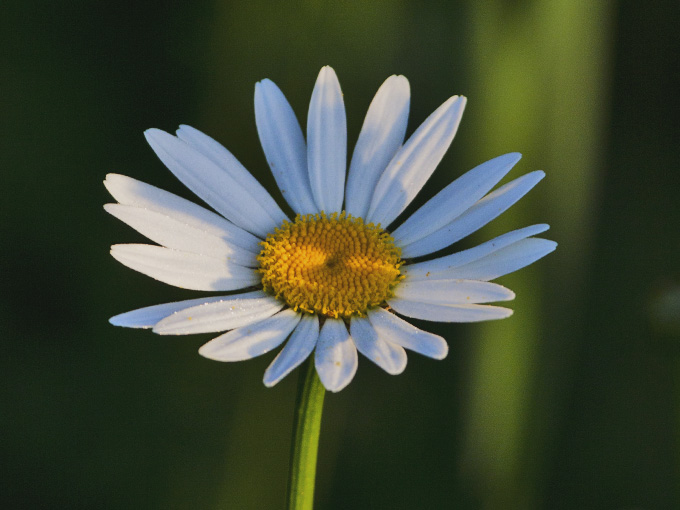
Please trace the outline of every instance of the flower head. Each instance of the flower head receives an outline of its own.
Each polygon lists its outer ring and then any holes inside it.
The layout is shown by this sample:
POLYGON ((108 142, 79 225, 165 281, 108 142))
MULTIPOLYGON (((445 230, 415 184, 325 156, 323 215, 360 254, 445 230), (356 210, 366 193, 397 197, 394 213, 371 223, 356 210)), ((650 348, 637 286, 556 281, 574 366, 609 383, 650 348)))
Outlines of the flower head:
POLYGON ((195 128, 181 126, 175 136, 153 128, 144 133, 151 147, 175 176, 219 214, 150 185, 122 175, 109 174, 104 185, 119 203, 105 205, 106 210, 158 244, 113 245, 111 254, 124 265, 173 286, 202 291, 223 291, 229 294, 151 306, 115 316, 109 321, 118 326, 148 328, 159 334, 225 332, 201 347, 200 355, 219 361, 246 360, 286 344, 265 372, 264 383, 272 387, 314 352, 315 367, 326 389, 337 392, 349 384, 357 369, 359 351, 390 374, 402 373, 407 363, 405 348, 439 360, 445 357, 449 348, 442 337, 418 329, 398 316, 443 322, 471 322, 509 317, 511 309, 485 304, 513 299, 513 292, 489 281, 524 267, 555 249, 555 242, 533 237, 549 228, 542 224, 515 230, 473 248, 442 257, 431 255, 476 231, 513 205, 545 175, 534 171, 491 191, 521 157, 510 153, 482 164, 452 182, 403 222, 396 221, 435 170, 456 133, 467 99, 456 95, 445 102, 404 142, 410 98, 409 83, 403 76, 388 77, 371 102, 347 172, 347 135, 343 98, 334 69, 325 66, 318 76, 309 108, 306 140, 289 103, 273 81, 263 80, 255 86, 255 110, 257 127, 263 150, 282 195, 294 214, 289 216, 227 149, 195 128))

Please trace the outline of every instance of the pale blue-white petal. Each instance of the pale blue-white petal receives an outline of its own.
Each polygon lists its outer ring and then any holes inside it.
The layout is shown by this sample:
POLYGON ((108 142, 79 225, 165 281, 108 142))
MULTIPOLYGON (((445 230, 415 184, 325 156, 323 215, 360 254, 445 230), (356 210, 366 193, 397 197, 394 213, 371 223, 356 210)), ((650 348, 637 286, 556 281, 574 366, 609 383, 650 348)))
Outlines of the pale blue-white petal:
POLYGON ((450 255, 430 260, 402 266, 401 271, 409 280, 447 278, 438 273, 446 274, 456 268, 482 259, 488 255, 511 245, 525 238, 541 233, 549 229, 548 224, 538 224, 506 233, 491 240, 469 249, 454 253, 450 255))
POLYGON ((246 293, 226 296, 216 302, 204 303, 178 311, 158 322, 154 328, 154 333, 166 335, 181 335, 225 331, 239 328, 265 319, 275 314, 283 308, 285 304, 260 291, 254 291, 246 293))
POLYGON ((514 299, 515 295, 512 291, 500 285, 487 282, 465 279, 410 280, 406 277, 395 289, 394 294, 395 299, 402 299, 407 301, 445 305, 487 303, 514 299))
POLYGON ((258 284, 260 279, 255 270, 239 265, 226 262, 222 259, 191 253, 174 250, 158 246, 139 244, 124 244, 111 246, 111 253, 114 258, 126 266, 162 282, 178 287, 194 290, 213 291, 235 290, 258 284))
POLYGON ((506 318, 514 312, 510 309, 495 306, 474 304, 462 305, 444 305, 409 301, 396 298, 388 301, 388 304, 398 313, 405 316, 418 319, 439 322, 474 322, 506 318))
POLYGON ((379 89, 370 105, 354 150, 348 174, 345 198, 345 210, 355 217, 364 218, 367 213, 375 187, 382 173, 403 142, 406 130, 409 112, 410 92, 409 82, 405 77, 393 75, 386 80, 379 89))
POLYGON ((204 344, 199 350, 199 354, 207 358, 218 361, 241 361, 262 355, 277 347, 284 341, 297 325, 301 318, 300 314, 290 309, 286 309, 273 316, 251 325, 230 331, 204 344))
POLYGON ((266 387, 272 387, 308 358, 316 345, 319 335, 319 321, 316 315, 308 314, 304 314, 293 333, 280 352, 269 366, 265 372, 263 381, 266 387))
POLYGON ((395 220, 414 198, 431 175, 443 157, 454 137, 460 122, 466 102, 464 97, 454 96, 441 105, 415 132, 395 155, 377 183, 366 218, 368 222, 379 223, 386 227, 395 220))
POLYGON ((315 366, 320 379, 326 389, 332 392, 338 392, 350 383, 356 372, 358 365, 358 356, 356 348, 343 321, 339 319, 327 318, 321 330, 315 352, 315 366))
POLYGON ((224 165, 218 165, 210 158, 175 136, 157 129, 149 129, 145 133, 148 142, 159 158, 173 173, 179 180, 218 212, 240 227, 263 238, 281 224, 286 217, 278 207, 272 208, 273 200, 261 186, 244 186, 243 172, 248 172, 234 159, 226 160, 224 165), (227 166, 231 171, 225 170, 227 166), (263 193, 269 198, 265 199, 263 193))
POLYGON ((368 312, 368 319, 380 338, 387 339, 393 343, 428 357, 436 359, 444 359, 448 353, 448 346, 445 340, 441 337, 425 331, 423 331, 393 314, 381 308, 377 308, 368 312))
POLYGON ((345 183, 347 148, 347 135, 345 109, 341 89, 336 75, 332 67, 326 66, 320 72, 313 91, 308 113, 307 132, 308 169, 312 193, 319 209, 327 213, 338 212, 342 210, 345 183))
POLYGON ((521 157, 520 153, 511 153, 493 159, 482 164, 469 171, 451 183, 421 207, 391 234, 399 246, 410 244, 432 233, 451 222, 484 196, 508 173, 521 157))
POLYGON ((256 254, 261 250, 258 238, 215 213, 169 192, 129 177, 117 174, 108 174, 104 183, 107 189, 120 204, 132 206, 162 214, 200 230, 223 239, 227 242, 256 254))
POLYGON ((310 214, 318 212, 310 186, 307 163, 307 149, 302 130, 293 110, 282 92, 271 80, 265 79, 255 85, 255 110, 257 129, 261 144, 272 173, 283 196, 296 214, 310 214))
POLYGON ((155 305, 138 309, 117 315, 108 320, 112 325, 133 328, 152 328, 161 320, 181 310, 203 304, 222 300, 226 296, 213 296, 155 305))
POLYGON ((269 193, 245 167, 223 146, 211 137, 188 125, 181 125, 176 132, 178 138, 208 158, 230 176, 248 192, 268 213, 274 221, 280 223, 287 218, 269 193))
POLYGON ((432 253, 444 248, 469 235, 496 218, 514 204, 538 183, 546 175, 541 171, 536 171, 525 175, 506 184, 483 198, 456 219, 447 225, 409 245, 401 246, 403 258, 412 258, 432 253))
POLYGON ((257 262, 255 254, 227 241, 222 237, 217 236, 182 222, 172 217, 146 209, 119 204, 107 204, 103 207, 108 212, 133 228, 149 239, 161 245, 172 249, 205 255, 248 267, 257 267, 257 262))
POLYGON ((505 248, 496 251, 479 260, 458 267, 435 273, 431 278, 461 278, 488 281, 513 272, 525 267, 555 250, 557 245, 554 241, 538 238, 528 238, 517 242, 505 248))
POLYGON ((407 363, 407 356, 405 350, 400 346, 389 341, 389 337, 380 337, 367 318, 352 318, 350 325, 350 333, 358 351, 384 370, 391 375, 396 375, 403 372, 407 363))

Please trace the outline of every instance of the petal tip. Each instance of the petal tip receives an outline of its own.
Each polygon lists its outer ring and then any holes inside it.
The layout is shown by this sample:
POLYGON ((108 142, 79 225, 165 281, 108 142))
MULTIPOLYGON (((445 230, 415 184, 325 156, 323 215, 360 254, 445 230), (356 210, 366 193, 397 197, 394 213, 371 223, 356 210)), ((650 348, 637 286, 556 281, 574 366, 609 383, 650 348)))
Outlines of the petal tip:
POLYGON ((435 353, 431 356, 434 359, 438 360, 442 360, 446 358, 449 352, 449 347, 447 343, 442 339, 441 349, 439 352, 435 353))
POLYGON ((155 334, 162 335, 162 336, 172 334, 168 331, 167 331, 163 324, 164 320, 161 320, 153 326, 152 331, 155 334))
POLYGON ((208 344, 205 344, 198 349, 198 354, 203 357, 207 359, 216 360, 214 361, 218 361, 220 360, 216 358, 214 354, 210 352, 209 344, 210 342, 206 343, 208 344))
POLYGON ((157 135, 165 132, 157 128, 149 128, 144 131, 144 135, 148 140, 150 137, 154 137, 157 135))
POLYGON ((405 371, 407 364, 405 361, 403 364, 395 367, 390 367, 390 369, 385 369, 386 373, 390 375, 394 375, 394 376, 402 374, 405 371))
POLYGON ((179 137, 180 133, 185 134, 183 133, 191 132, 203 134, 202 132, 201 132, 197 129, 189 125, 185 124, 180 124, 177 130, 176 129, 176 133, 179 137))
POLYGON ((466 105, 467 101, 467 97, 462 95, 454 95, 448 100, 463 107, 466 105))
POLYGON ((410 83, 408 79, 403 75, 392 75, 385 81, 387 82, 391 82, 395 85, 406 88, 406 89, 410 89, 410 83))
POLYGON ((274 386, 283 379, 285 375, 274 375, 272 371, 269 367, 265 372, 263 379, 263 383, 265 387, 270 388, 274 386))
POLYGON ((505 157, 513 163, 510 164, 514 166, 522 157, 522 154, 518 152, 512 152, 505 155, 505 157))
POLYGON ((322 67, 316 80, 320 83, 337 82, 338 80, 337 76, 334 69, 330 66, 326 66, 322 67))
POLYGON ((269 90, 278 90, 278 86, 269 78, 265 78, 255 83, 255 89, 256 93, 263 93, 269 90))
POLYGON ((159 147, 165 142, 169 140, 178 140, 175 136, 167 132, 157 128, 151 128, 144 131, 145 138, 151 147, 155 150, 159 147))
POLYGON ((108 321, 111 325, 116 326, 122 326, 122 324, 120 320, 121 315, 119 314, 108 319, 108 321))
POLYGON ((350 381, 347 381, 346 383, 339 385, 330 385, 330 383, 327 387, 326 383, 323 383, 326 390, 332 393, 337 393, 341 391, 349 385, 350 381))
POLYGON ((263 380, 264 387, 271 388, 276 385, 278 381, 274 380, 275 381, 271 381, 264 379, 263 380))

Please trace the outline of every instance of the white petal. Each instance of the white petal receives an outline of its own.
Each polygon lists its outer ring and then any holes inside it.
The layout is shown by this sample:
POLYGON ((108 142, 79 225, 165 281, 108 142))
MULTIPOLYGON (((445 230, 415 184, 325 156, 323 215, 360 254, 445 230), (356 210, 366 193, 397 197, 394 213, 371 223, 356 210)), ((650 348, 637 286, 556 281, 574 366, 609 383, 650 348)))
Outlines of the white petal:
POLYGON ((331 67, 325 66, 320 72, 313 91, 308 114, 307 131, 308 169, 312 193, 319 209, 329 213, 342 211, 345 182, 347 146, 346 119, 342 94, 336 74, 331 67))
POLYGON ((309 181, 307 165, 307 149, 303 134, 298 121, 290 105, 281 91, 272 81, 265 79, 255 85, 255 110, 257 129, 261 144, 272 173, 283 196, 295 213, 302 214, 317 213, 318 209, 314 201, 309 181))
POLYGON ((113 197, 121 204, 145 209, 165 215, 193 227, 224 239, 225 241, 257 254, 261 249, 259 245, 259 239, 215 213, 171 193, 129 177, 116 174, 108 174, 104 184, 113 197))
POLYGON ((410 89, 408 81, 405 77, 393 75, 384 82, 377 92, 369 108, 360 134, 354 150, 348 174, 345 198, 345 210, 354 216, 364 218, 368 211, 374 189, 382 173, 403 142, 407 125, 409 111, 410 89))
POLYGON ((512 291, 500 285, 496 284, 468 279, 451 279, 421 280, 411 281, 407 278, 395 288, 395 298, 409 301, 442 305, 450 305, 484 303, 511 300, 516 296, 512 291))
POLYGON ((414 198, 431 175, 443 157, 454 137, 461 119, 466 101, 465 97, 453 96, 428 117, 393 158, 377 183, 366 220, 386 227, 395 220, 414 198))
POLYGON ((224 296, 214 296, 155 305, 138 309, 117 315, 108 320, 112 325, 133 328, 151 328, 163 319, 181 310, 202 304, 209 303, 221 300, 225 298, 224 296))
POLYGON ((351 336, 359 352, 368 358, 388 373, 392 375, 396 375, 403 372, 407 363, 407 356, 405 350, 400 346, 389 341, 389 337, 381 338, 371 324, 367 318, 352 318, 350 325, 350 330, 351 336))
POLYGON ((510 309, 494 306, 473 304, 465 305, 442 305, 409 301, 395 298, 387 302, 398 314, 418 319, 439 322, 474 322, 506 318, 514 312, 510 309))
POLYGON ((254 324, 230 331, 204 344, 199 350, 199 354, 207 358, 219 361, 241 361, 262 355, 279 346, 294 329, 300 320, 300 314, 290 309, 286 309, 278 314, 254 324))
POLYGON ((518 270, 532 263, 555 250, 558 244, 553 241, 537 238, 529 238, 517 242, 505 248, 496 251, 477 261, 441 272, 435 273, 434 278, 462 278, 488 281, 518 270))
POLYGON ((410 244, 447 225, 485 195, 508 173, 521 157, 520 153, 511 153, 493 159, 482 164, 469 171, 450 184, 421 207, 393 232, 393 236, 399 246, 410 244))
POLYGON ((138 244, 113 245, 110 252, 114 258, 128 267, 160 281, 177 287, 195 290, 215 291, 240 289, 259 283, 260 279, 254 270, 235 264, 231 264, 219 259, 196 254, 173 250, 157 246, 138 244))
POLYGON ((178 311, 157 323, 154 328, 154 333, 178 335, 225 331, 243 327, 270 317, 282 309, 285 304, 259 291, 227 296, 215 302, 204 303, 178 311))
POLYGON ((381 308, 376 308, 368 313, 369 320, 379 337, 387 339, 391 342, 428 357, 436 359, 444 359, 448 353, 448 346, 446 342, 442 337, 421 330, 393 314, 381 308))
POLYGON ((304 361, 311 353, 316 345, 319 335, 319 321, 317 315, 304 314, 301 320, 281 351, 269 366, 265 372, 263 381, 266 387, 272 387, 281 380, 304 361))
POLYGON ((520 199, 540 181, 546 175, 541 171, 534 171, 508 183, 486 196, 449 224, 413 243, 402 247, 402 257, 411 258, 429 254, 444 248, 469 235, 496 218, 520 199))
POLYGON ((402 266, 402 272, 412 281, 417 279, 440 278, 447 278, 447 276, 439 275, 438 273, 446 274, 453 269, 482 259, 488 255, 526 238, 548 230, 549 226, 545 224, 537 224, 507 233, 472 248, 435 259, 402 266))
POLYGON ((149 129, 145 133, 148 142, 157 155, 179 180, 218 212, 237 225, 263 238, 286 218, 278 207, 269 207, 274 201, 261 186, 244 186, 243 172, 247 172, 235 159, 225 160, 223 165, 218 165, 210 158, 176 137, 157 129, 149 129))
POLYGON ((272 218, 279 224, 287 218, 269 193, 245 167, 223 146, 212 138, 198 130, 188 125, 181 125, 176 133, 178 138, 205 156, 222 169, 252 195, 259 205, 265 209, 272 218))
POLYGON ((168 248, 200 254, 222 259, 226 261, 250 267, 257 267, 257 262, 255 254, 228 242, 222 237, 216 236, 160 213, 137 207, 118 204, 106 204, 104 207, 106 211, 130 226, 151 240, 168 248))
POLYGON ((343 321, 339 319, 328 318, 325 322, 320 333, 315 352, 315 367, 322 383, 327 390, 333 392, 338 392, 350 383, 356 372, 358 365, 358 357, 356 348, 343 321))

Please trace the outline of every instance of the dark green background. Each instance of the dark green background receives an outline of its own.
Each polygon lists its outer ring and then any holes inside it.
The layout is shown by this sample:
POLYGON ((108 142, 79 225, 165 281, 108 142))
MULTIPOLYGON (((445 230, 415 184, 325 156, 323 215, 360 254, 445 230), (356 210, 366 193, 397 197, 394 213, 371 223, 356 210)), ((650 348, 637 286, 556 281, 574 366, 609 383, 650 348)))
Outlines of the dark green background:
POLYGON ((457 138, 419 202, 474 165, 508 151, 525 154, 512 176, 543 168, 548 177, 518 206, 460 246, 468 246, 507 230, 545 221, 553 225, 547 236, 561 244, 556 252, 530 268, 500 280, 517 292, 512 319, 487 325, 419 325, 448 338, 450 356, 441 363, 413 355, 404 374, 391 378, 362 358, 355 381, 340 394, 327 396, 320 449, 317 501, 319 509, 680 509, 679 465, 680 385, 679 159, 680 131, 680 3, 620 1, 358 2, 60 2, 11 0, 0 5, 0 162, 2 198, 0 202, 0 328, 2 339, 0 402, 0 507, 11 509, 283 509, 296 374, 269 390, 260 381, 271 356, 233 365, 204 360, 195 350, 211 336, 169 337, 109 326, 107 317, 142 306, 197 296, 165 285, 124 268, 108 255, 109 244, 141 241, 141 237, 102 211, 109 198, 102 184, 106 172, 124 173, 190 198, 145 144, 141 131, 152 126, 172 131, 179 123, 191 124, 220 140, 273 191, 274 187, 257 139, 252 102, 254 83, 267 76, 280 84, 302 122, 319 67, 332 64, 341 80, 347 109, 350 147, 356 139, 367 107, 379 84, 392 73, 407 75, 413 91, 409 133, 451 94, 467 95, 468 107, 457 138))

